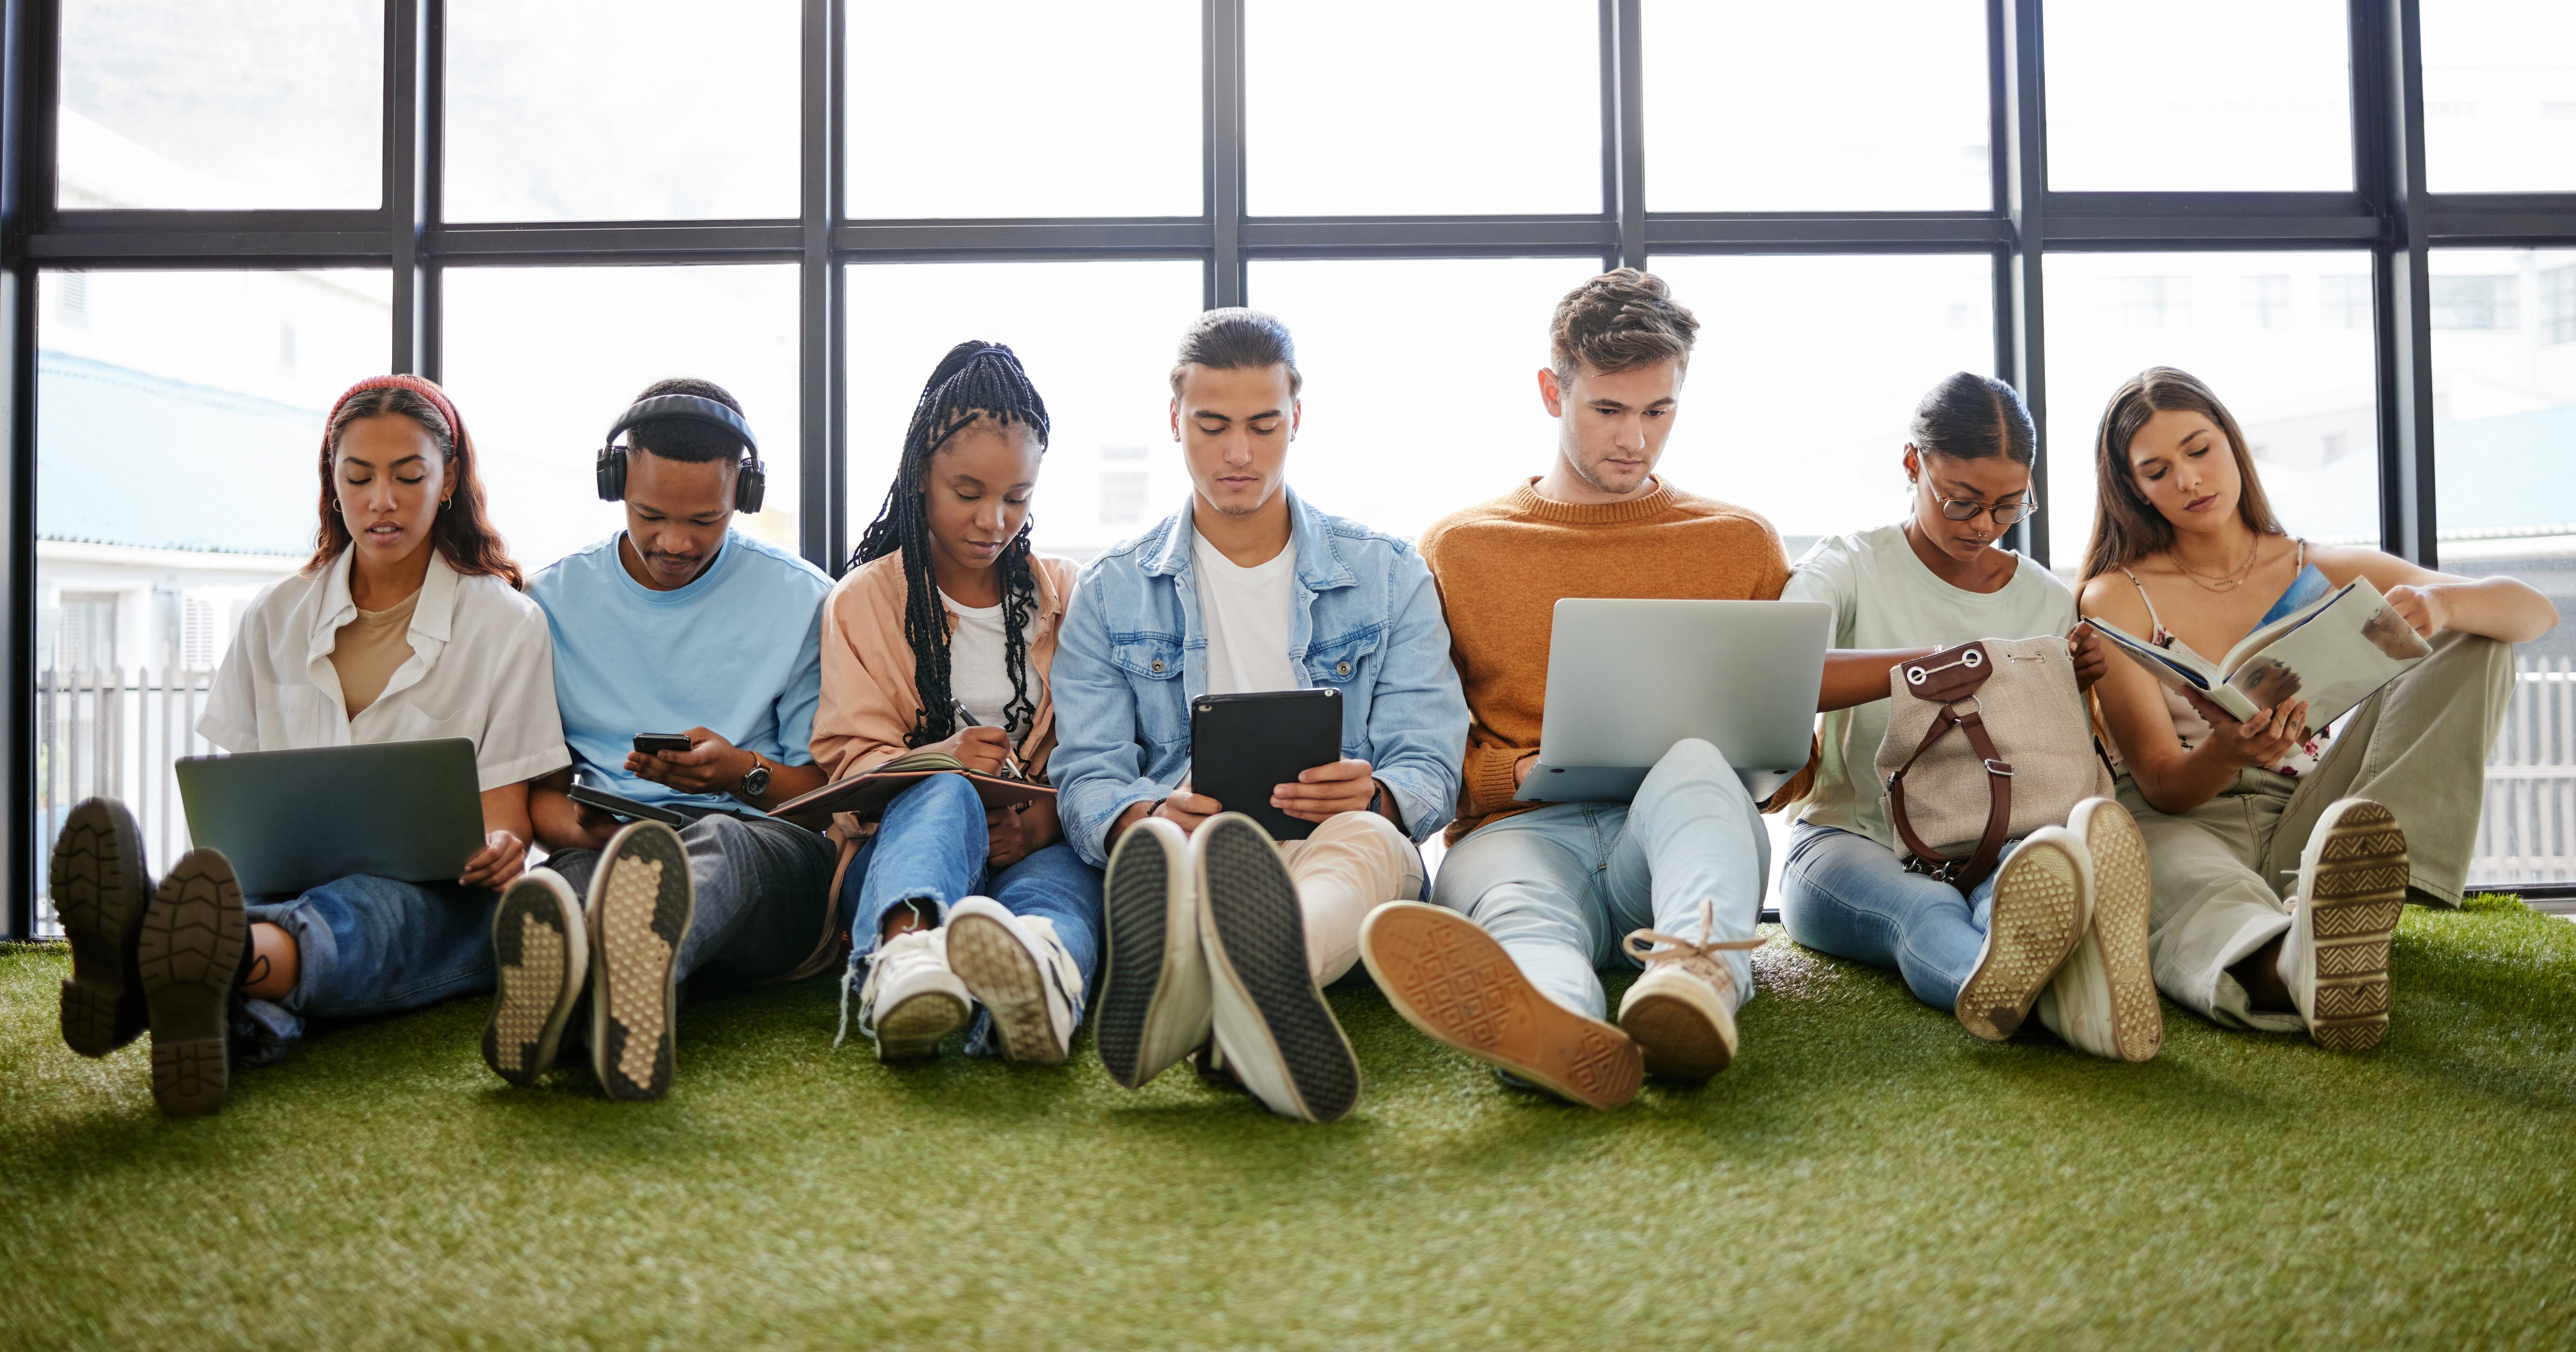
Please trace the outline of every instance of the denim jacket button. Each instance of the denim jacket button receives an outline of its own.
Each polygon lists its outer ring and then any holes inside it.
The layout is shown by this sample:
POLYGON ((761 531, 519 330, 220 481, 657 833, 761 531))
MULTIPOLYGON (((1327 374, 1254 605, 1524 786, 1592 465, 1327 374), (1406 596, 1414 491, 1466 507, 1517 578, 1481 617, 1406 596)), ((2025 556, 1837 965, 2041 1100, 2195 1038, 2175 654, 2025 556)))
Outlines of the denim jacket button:
POLYGON ((1350 662, 1346 660, 1337 663, 1336 674, 1343 677, 1347 677, 1351 674, 1352 668, 1350 662))
POLYGON ((1149 670, 1154 673, 1158 674, 1164 671, 1165 667, 1165 662, 1161 659, 1153 659, 1149 665, 1149 670))

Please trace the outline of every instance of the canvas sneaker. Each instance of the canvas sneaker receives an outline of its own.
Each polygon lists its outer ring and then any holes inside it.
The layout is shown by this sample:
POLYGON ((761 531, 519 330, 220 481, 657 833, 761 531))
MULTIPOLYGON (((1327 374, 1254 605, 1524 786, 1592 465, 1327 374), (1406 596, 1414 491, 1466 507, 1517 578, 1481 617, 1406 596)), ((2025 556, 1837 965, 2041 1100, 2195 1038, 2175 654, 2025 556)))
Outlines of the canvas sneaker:
POLYGON ((1717 953, 1758 949, 1764 941, 1758 938, 1708 941, 1714 925, 1714 902, 1702 900, 1697 941, 1644 929, 1631 932, 1623 942, 1624 951, 1646 969, 1621 1000, 1617 1024, 1642 1051, 1644 1070, 1660 1075, 1703 1081, 1728 1068, 1740 1042, 1734 1016, 1743 1001, 1731 971, 1717 953))
POLYGON ((2048 826, 2033 832, 2001 865, 1993 892, 1987 931, 1976 968, 1962 985, 1954 1004, 1955 1017, 1970 1033, 1989 1042, 2009 1039, 2082 937, 2089 918, 2090 866, 2081 841, 2062 827, 2048 826))
POLYGON ((1003 1055, 1010 1061, 1050 1066, 1064 1063, 1081 1014, 1082 974, 1048 917, 1017 916, 993 899, 970 896, 952 908, 945 928, 948 962, 972 998, 989 1011, 1003 1055))
POLYGON ((858 1018, 862 1032, 874 1041, 881 1063, 935 1057, 946 1038, 967 1026, 973 1014, 973 999, 966 985, 950 967, 947 930, 934 928, 910 930, 882 941, 867 961, 868 974, 859 994, 858 1018))
POLYGON ((145 912, 137 944, 137 962, 152 1038, 152 1089, 162 1113, 175 1118, 218 1112, 228 1092, 230 1004, 249 941, 240 887, 227 859, 217 850, 201 848, 182 856, 157 887, 145 912))
POLYGON ((66 818, 51 852, 48 879, 50 900, 72 950, 73 975, 61 988, 60 1028, 65 1043, 80 1056, 101 1057, 134 1041, 149 1025, 137 954, 142 925, 152 890, 136 824, 124 805, 110 798, 90 798, 76 805, 66 818))
POLYGON ((1275 844, 1256 822, 1239 813, 1221 813, 1201 825, 1190 840, 1191 871, 1196 883, 1200 935, 1209 981, 1211 1034, 1228 1070, 1275 1113, 1312 1122, 1332 1122, 1347 1114, 1359 1099, 1361 1078, 1357 1060, 1309 968, 1302 906, 1275 844))
POLYGON ((1119 1085, 1137 1090, 1206 1042, 1211 1030, 1211 990, 1203 947, 1188 835, 1169 820, 1148 816, 1129 828, 1117 842, 1104 877, 1105 958, 1094 1030, 1095 1045, 1105 1067, 1119 1085))
POLYGON ((589 932, 591 989, 588 1040, 594 1072, 607 1096, 620 1100, 653 1100, 667 1095, 673 1079, 678 995, 677 953, 694 920, 694 888, 685 847, 676 831, 660 822, 636 821, 620 829, 602 853, 590 885, 586 923, 589 932))
POLYGON ((1424 1034, 1487 1062, 1509 1083, 1537 1087, 1584 1106, 1605 1110, 1629 1103, 1641 1087, 1643 1064, 1639 1046, 1620 1028, 1562 1006, 1531 983, 1499 943, 1465 915, 1435 905, 1391 901, 1374 909, 1363 922, 1360 938, 1362 960, 1396 1011, 1424 1034))
POLYGON ((2131 814, 2114 799, 2095 797, 2077 804, 2066 828, 2082 845, 2091 870, 2091 913, 2081 939, 2039 998, 2035 1011, 2044 1023, 2077 1049, 2110 1059, 2139 1063, 2153 1058, 2162 1047, 2162 1017, 2148 949, 2151 884, 2146 843, 2131 814))
POLYGON ((2329 804, 2301 853, 2290 933, 2285 943, 2282 966, 2297 1009, 2316 1044, 2334 1051, 2363 1051, 2378 1046, 2388 1031, 2391 993, 2389 963, 2393 933, 2402 914, 2410 865, 2404 833, 2392 811, 2373 800, 2353 798, 2329 804))
POLYGON ((504 1080, 524 1088, 551 1069, 579 997, 586 988, 591 947, 582 907, 567 881, 549 867, 528 870, 507 887, 494 914, 492 937, 497 989, 480 1045, 487 1065, 504 1080))

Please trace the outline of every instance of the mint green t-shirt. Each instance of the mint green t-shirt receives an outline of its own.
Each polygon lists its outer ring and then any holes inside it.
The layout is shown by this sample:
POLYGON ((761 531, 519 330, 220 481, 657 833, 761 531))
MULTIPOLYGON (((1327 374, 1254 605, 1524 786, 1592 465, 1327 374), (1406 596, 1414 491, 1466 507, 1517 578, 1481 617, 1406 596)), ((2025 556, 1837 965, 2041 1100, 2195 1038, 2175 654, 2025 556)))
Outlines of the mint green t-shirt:
MULTIPOLYGON (((1979 639, 2011 639, 2067 633, 2077 621, 2073 591, 2050 572, 2024 557, 2006 586, 1989 595, 1965 591, 1940 579, 1917 557, 1898 524, 1821 540, 1796 564, 1781 599, 1824 602, 1834 607, 1834 649, 1943 647, 1979 639)), ((1883 699, 1822 716, 1820 763, 1813 790, 1798 819, 1861 834, 1893 849, 1895 842, 1875 779, 1874 760, 1886 732, 1890 705, 1883 699)))

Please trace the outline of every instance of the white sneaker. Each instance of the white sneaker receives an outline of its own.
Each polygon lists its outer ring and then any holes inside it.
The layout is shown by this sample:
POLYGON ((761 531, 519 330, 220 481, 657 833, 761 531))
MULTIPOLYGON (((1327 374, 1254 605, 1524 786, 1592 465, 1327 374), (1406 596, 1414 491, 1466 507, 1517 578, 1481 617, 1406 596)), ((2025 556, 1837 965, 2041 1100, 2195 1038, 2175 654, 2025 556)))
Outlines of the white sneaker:
POLYGON ((1004 1056, 1011 1061, 1051 1066, 1064 1063, 1079 1016, 1083 983, 1080 971, 1048 918, 1016 916, 995 900, 970 896, 951 909, 945 929, 950 966, 973 998, 987 1009, 1004 1056))
POLYGON ((1734 1015, 1743 1001, 1730 970, 1716 955, 1720 951, 1756 949, 1764 943, 1758 938, 1712 941, 1714 902, 1702 900, 1697 941, 1642 929, 1630 933, 1622 943, 1627 954, 1645 965, 1645 971, 1624 995, 1618 1014, 1619 1027, 1640 1047, 1646 1072, 1704 1081, 1729 1067, 1740 1043, 1734 1015))
POLYGON ((1147 816, 1124 833, 1113 851, 1104 878, 1105 957, 1095 1025, 1095 1045, 1105 1067, 1119 1085, 1136 1090, 1207 1042, 1211 1028, 1211 992, 1201 940, 1188 836, 1169 820, 1147 816))
POLYGON ((1954 1005, 1955 1017, 1971 1034, 1988 1041, 2009 1040, 2082 936, 2089 918, 2090 865, 2081 841, 2059 826, 2037 829, 2002 863, 1993 893, 1987 932, 1976 969, 1961 987, 1954 1005))
POLYGON ((2090 866, 2092 914, 2075 949, 2041 995, 2035 1009, 2039 1019, 2077 1049, 2110 1059, 2139 1063, 2153 1058, 2162 1046, 2162 1019, 2147 947, 2151 891, 2147 846, 2131 815, 2113 799, 2096 797, 2078 803, 2066 828, 2081 843, 2090 866))
POLYGON ((2291 929, 2284 945, 2282 967, 2294 1002, 2316 1044, 2335 1051, 2363 1051, 2378 1046, 2388 1031, 2390 1000, 2389 957, 2393 933, 2402 915, 2410 868, 2404 833, 2391 810, 2372 800, 2353 798, 2331 803, 2318 822, 2301 854, 2291 929))
POLYGON ((1200 931, 1211 993, 1211 1034, 1228 1070, 1274 1113, 1311 1122, 1332 1122, 1347 1114, 1359 1099, 1362 1077, 1354 1054, 1313 977, 1308 962, 1302 906, 1274 842, 1256 822, 1238 813, 1222 813, 1200 826, 1191 841, 1192 872, 1197 881, 1200 931))
POLYGON ((949 967, 945 929, 910 930, 882 942, 868 961, 868 975, 860 993, 858 1015, 861 1031, 875 1041, 881 1062, 935 1056, 942 1041, 968 1024, 973 1006, 968 988, 949 967))

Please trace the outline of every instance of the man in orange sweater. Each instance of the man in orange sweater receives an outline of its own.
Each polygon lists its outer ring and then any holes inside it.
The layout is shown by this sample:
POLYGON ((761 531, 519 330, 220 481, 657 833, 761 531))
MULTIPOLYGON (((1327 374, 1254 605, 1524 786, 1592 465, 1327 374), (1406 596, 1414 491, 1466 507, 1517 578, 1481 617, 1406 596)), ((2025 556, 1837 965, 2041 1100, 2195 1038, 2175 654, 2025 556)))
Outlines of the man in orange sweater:
POLYGON ((1537 373, 1542 402, 1560 422, 1558 453, 1547 472, 1500 498, 1448 515, 1418 542, 1440 589, 1472 721, 1459 809, 1430 905, 1392 904, 1374 911, 1361 936, 1366 962, 1399 1011, 1424 1032, 1495 1064, 1507 1077, 1601 1109, 1630 1101, 1645 1070, 1701 1081, 1728 1065, 1737 1045, 1734 1012, 1752 990, 1749 956, 1767 872, 1768 840, 1746 787, 1713 745, 1697 738, 1675 744, 1651 771, 1632 802, 1531 805, 1513 801, 1539 753, 1553 604, 1563 597, 1777 599, 1790 573, 1776 532, 1757 514, 1678 490, 1653 472, 1673 425, 1697 323, 1657 277, 1624 268, 1594 278, 1564 298, 1553 314, 1550 367, 1537 373), (1646 968, 1610 1024, 1598 969, 1615 961, 1646 968))

